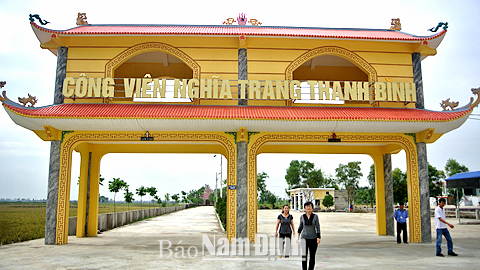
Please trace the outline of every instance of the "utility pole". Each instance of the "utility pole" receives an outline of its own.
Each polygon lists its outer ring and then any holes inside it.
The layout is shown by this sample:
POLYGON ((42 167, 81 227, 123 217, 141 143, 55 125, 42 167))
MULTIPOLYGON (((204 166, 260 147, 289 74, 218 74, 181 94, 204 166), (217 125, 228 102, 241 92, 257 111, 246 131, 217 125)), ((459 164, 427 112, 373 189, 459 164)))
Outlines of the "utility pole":
POLYGON ((221 161, 220 164, 220 185, 221 189, 220 190, 220 197, 222 197, 223 187, 223 182, 222 184, 223 180, 222 174, 223 168, 222 163, 223 159, 223 155, 220 154, 221 161))

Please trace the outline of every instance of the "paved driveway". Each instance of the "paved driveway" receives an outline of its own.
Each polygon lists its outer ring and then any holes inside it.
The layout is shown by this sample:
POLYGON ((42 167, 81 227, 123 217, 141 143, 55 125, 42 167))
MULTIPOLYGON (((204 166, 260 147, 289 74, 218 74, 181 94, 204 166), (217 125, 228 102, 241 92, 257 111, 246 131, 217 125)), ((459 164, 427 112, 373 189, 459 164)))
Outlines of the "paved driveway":
MULTIPOLYGON (((42 239, 2 246, 0 248, 0 269, 198 269, 301 269, 301 262, 298 257, 293 256, 290 261, 276 257, 273 253, 262 256, 210 256, 208 252, 203 256, 202 237, 209 237, 209 241, 217 240, 215 252, 219 251, 222 244, 221 239, 225 236, 218 224, 212 207, 197 207, 149 219, 104 232, 97 237, 87 238, 69 237, 69 245, 44 245, 42 239)), ((319 213, 322 232, 322 242, 318 249, 316 269, 473 269, 477 269, 480 264, 480 225, 457 225, 451 232, 454 242, 455 252, 460 253, 458 257, 435 258, 435 244, 397 244, 394 236, 377 236, 375 230, 375 214, 319 213)), ((258 232, 267 238, 273 234, 278 210, 258 210, 258 232)), ((296 227, 301 213, 293 211, 296 227)), ((252 244, 250 251, 253 255, 256 250, 252 244)), ((448 221, 456 225, 456 220, 452 219, 448 221)))

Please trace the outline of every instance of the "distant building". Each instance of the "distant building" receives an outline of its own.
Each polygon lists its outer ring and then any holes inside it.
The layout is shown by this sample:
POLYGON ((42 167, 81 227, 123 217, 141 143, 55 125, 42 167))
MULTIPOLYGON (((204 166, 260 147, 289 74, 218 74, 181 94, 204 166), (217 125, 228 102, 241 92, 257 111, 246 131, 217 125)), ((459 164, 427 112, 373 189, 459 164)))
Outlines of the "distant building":
POLYGON ((335 188, 298 188, 289 190, 290 194, 291 208, 297 210, 304 210, 303 204, 308 201, 312 202, 315 208, 322 208, 322 202, 326 195, 329 194, 335 198, 335 188))
POLYGON ((213 191, 209 188, 206 188, 204 191, 202 198, 204 202, 204 205, 211 205, 212 202, 210 202, 209 197, 212 192, 213 191))

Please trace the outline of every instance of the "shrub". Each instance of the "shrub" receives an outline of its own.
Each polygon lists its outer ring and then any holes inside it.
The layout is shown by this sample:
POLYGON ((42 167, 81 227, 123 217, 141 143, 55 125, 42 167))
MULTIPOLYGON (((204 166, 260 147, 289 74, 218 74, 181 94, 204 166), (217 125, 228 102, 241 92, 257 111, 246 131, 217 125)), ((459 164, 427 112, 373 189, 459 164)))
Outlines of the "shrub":
POLYGON ((218 198, 216 206, 216 211, 219 216, 221 222, 224 229, 226 229, 226 224, 227 210, 227 199, 225 195, 224 197, 222 197, 218 198))

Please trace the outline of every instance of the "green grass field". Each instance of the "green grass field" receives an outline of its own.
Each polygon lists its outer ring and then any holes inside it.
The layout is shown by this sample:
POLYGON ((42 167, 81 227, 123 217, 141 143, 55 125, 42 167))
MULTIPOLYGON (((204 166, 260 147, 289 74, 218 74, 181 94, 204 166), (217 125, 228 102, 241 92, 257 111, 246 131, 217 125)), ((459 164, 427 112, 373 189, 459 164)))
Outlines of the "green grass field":
MULTIPOLYGON (((41 238, 45 237, 46 203, 42 203, 28 202, 24 203, 16 202, 0 202, 0 243, 1 245, 41 238)), ((145 209, 149 208, 148 202, 141 205, 136 203, 129 206, 124 203, 116 203, 115 208, 115 212, 121 212, 130 210, 145 209)), ((101 203, 99 206, 99 214, 108 213, 113 213, 113 203, 101 203)), ((77 205, 72 203, 70 205, 69 216, 74 218, 77 214, 77 205)), ((159 204, 151 204, 150 207, 159 207, 159 204)))

